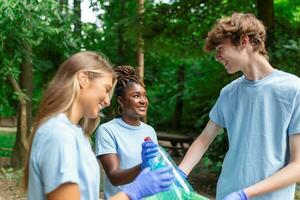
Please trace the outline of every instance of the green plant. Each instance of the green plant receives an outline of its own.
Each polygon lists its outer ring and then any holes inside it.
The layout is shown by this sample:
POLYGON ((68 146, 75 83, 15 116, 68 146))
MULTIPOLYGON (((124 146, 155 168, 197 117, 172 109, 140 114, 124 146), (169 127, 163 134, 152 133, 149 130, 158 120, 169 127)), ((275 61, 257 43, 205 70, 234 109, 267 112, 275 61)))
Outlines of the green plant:
POLYGON ((15 141, 15 133, 10 133, 0 132, 0 157, 11 157, 12 155, 12 151, 15 141))

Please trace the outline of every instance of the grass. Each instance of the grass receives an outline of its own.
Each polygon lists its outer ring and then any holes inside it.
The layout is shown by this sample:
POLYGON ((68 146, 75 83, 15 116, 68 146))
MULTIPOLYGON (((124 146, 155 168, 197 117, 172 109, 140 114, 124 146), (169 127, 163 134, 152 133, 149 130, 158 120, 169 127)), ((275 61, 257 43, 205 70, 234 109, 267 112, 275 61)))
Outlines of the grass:
POLYGON ((12 152, 15 141, 15 133, 1 132, 0 133, 0 157, 10 157, 12 156, 12 152))

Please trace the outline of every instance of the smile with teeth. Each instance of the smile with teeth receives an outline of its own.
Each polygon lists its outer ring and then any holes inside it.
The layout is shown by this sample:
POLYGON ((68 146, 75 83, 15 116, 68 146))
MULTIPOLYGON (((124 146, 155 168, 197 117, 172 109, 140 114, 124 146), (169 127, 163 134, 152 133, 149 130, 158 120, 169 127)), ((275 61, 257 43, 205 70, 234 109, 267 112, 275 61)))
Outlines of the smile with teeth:
POLYGON ((145 111, 146 109, 146 107, 138 107, 139 110, 145 111))

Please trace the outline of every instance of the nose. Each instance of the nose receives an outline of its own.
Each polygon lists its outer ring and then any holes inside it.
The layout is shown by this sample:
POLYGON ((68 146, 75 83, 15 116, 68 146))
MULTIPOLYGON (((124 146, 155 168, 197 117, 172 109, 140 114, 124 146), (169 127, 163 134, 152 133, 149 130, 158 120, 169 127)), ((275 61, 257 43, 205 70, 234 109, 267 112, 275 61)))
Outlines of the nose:
POLYGON ((104 102, 103 102, 106 108, 107 107, 110 105, 110 96, 111 95, 107 94, 105 100, 104 98, 104 102))
POLYGON ((140 103, 145 104, 148 102, 148 98, 145 96, 141 96, 140 101, 140 103))
POLYGON ((219 62, 222 60, 222 57, 220 52, 218 50, 215 55, 215 60, 219 62))

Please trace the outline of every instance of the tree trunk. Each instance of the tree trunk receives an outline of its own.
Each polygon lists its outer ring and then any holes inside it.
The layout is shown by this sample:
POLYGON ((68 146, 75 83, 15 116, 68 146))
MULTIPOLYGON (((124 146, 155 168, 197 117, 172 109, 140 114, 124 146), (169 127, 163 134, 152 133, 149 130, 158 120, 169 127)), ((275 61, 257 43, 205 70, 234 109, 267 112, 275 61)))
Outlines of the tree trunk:
POLYGON ((139 24, 138 35, 137 48, 138 46, 137 55, 137 62, 138 66, 137 69, 139 78, 143 81, 144 79, 144 43, 142 31, 143 30, 143 26, 144 8, 144 0, 138 0, 138 4, 139 24))
MULTIPOLYGON (((124 64, 124 54, 125 56, 124 47, 124 28, 123 24, 119 24, 117 28, 118 43, 117 46, 117 56, 118 54, 117 63, 119 65, 124 64)), ((120 20, 122 20, 125 16, 124 17, 125 5, 125 0, 120 0, 120 7, 121 5, 120 14, 120 20)))
POLYGON ((27 98, 26 94, 22 91, 19 85, 12 75, 11 74, 8 78, 11 84, 14 89, 18 94, 19 105, 18 106, 18 119, 17 128, 16 139, 13 151, 12 160, 11 160, 13 168, 19 168, 24 166, 26 160, 26 156, 28 149, 27 132, 28 134, 27 119, 27 98))
POLYGON ((177 72, 177 79, 178 85, 176 101, 175 109, 173 117, 173 126, 172 128, 176 130, 181 128, 181 124, 183 111, 184 104, 183 100, 184 88, 185 74, 185 70, 184 66, 180 66, 177 72))
MULTIPOLYGON (((139 26, 138 32, 137 47, 137 70, 138 76, 143 83, 144 80, 144 48, 143 31, 143 27, 144 11, 145 13, 144 6, 144 0, 138 0, 138 8, 139 22, 138 20, 139 26)), ((141 120, 146 123, 147 121, 147 116, 146 116, 141 119, 141 120)))
POLYGON ((266 45, 267 43, 267 48, 272 49, 274 48, 275 44, 274 39, 275 41, 275 33, 274 35, 275 29, 274 8, 274 5, 273 0, 257 0, 257 6, 258 14, 258 18, 263 22, 267 29, 267 38, 266 45))
POLYGON ((76 18, 74 26, 74 31, 80 38, 81 34, 81 0, 74 0, 74 13, 76 18))
POLYGON ((27 49, 27 53, 22 63, 21 64, 20 85, 22 89, 25 93, 27 98, 26 105, 26 109, 27 127, 28 127, 27 132, 27 138, 30 134, 32 123, 32 105, 33 85, 33 67, 31 57, 32 49, 30 45, 27 45, 25 48, 27 49))

